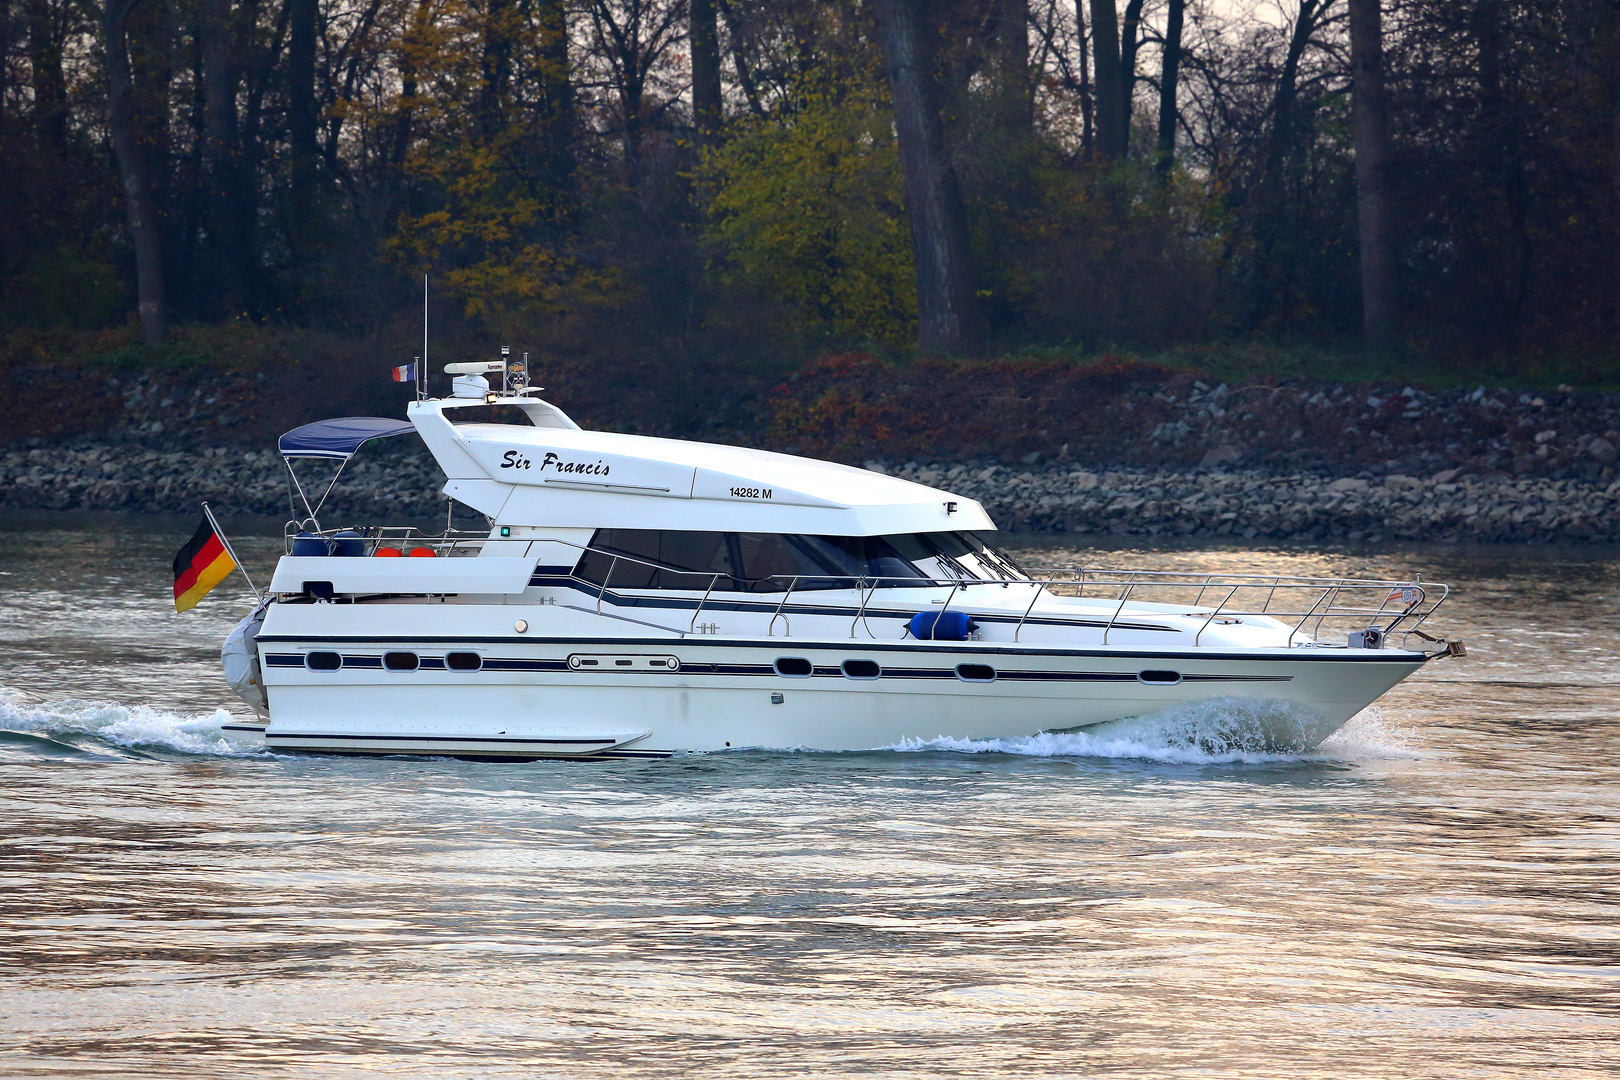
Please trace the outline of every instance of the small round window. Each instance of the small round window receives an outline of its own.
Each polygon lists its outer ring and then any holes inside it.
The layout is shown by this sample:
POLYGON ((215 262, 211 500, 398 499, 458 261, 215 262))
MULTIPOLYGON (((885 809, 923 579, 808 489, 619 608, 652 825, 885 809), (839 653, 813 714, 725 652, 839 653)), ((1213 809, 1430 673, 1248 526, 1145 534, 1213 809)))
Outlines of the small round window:
POLYGON ((996 678, 996 671, 988 665, 978 664, 958 664, 955 670, 958 679, 968 682, 993 682, 996 678))
POLYGON ((800 657, 781 657, 776 660, 774 666, 776 672, 779 676, 800 678, 812 676, 813 672, 813 666, 810 660, 800 657))
POLYGON ((342 657, 338 652, 318 651, 305 654, 305 665, 309 670, 326 672, 339 670, 342 666, 342 657))
POLYGON ((405 672, 418 670, 419 664, 419 657, 413 652, 386 652, 383 658, 383 664, 386 670, 405 672))
POLYGON ((478 653, 468 652, 452 652, 446 655, 446 665, 449 670, 458 671, 479 671, 483 665, 482 657, 478 653))

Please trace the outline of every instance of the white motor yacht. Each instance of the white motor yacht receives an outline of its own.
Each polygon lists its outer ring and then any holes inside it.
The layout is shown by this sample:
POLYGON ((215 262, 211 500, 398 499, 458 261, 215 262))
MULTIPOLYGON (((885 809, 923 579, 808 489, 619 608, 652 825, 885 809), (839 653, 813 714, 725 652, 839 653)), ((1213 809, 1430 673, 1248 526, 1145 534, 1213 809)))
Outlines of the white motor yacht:
MULTIPOLYGON (((307 497, 263 602, 232 634, 223 651, 228 680, 259 717, 230 729, 262 737, 271 749, 353 754, 430 754, 482 759, 655 757, 736 748, 870 749, 944 737, 969 741, 1074 731, 1206 700, 1261 702, 1271 743, 1308 749, 1430 659, 1463 651, 1420 630, 1447 588, 1423 582, 1021 568, 998 548, 994 523, 975 500, 872 471, 760 450, 586 430, 527 388, 491 391, 482 376, 461 374, 454 397, 411 402, 407 421, 355 417, 306 425, 279 440, 287 465, 312 456, 346 463, 368 440, 416 431, 445 473, 444 495, 487 518, 487 530, 434 534, 364 522, 323 529, 307 497), (495 405, 527 425, 472 418, 495 405)), ((447 368, 503 371, 496 362, 447 368)))

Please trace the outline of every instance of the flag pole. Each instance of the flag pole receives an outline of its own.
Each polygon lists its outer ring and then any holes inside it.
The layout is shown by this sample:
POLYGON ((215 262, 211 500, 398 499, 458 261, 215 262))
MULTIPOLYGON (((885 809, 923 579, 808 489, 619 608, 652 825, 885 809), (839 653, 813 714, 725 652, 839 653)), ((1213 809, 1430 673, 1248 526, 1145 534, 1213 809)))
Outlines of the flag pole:
POLYGON ((263 605, 263 597, 252 580, 245 566, 237 556, 223 530, 217 521, 206 501, 201 504, 204 513, 211 526, 219 537, 224 548, 253 591, 257 603, 263 605))

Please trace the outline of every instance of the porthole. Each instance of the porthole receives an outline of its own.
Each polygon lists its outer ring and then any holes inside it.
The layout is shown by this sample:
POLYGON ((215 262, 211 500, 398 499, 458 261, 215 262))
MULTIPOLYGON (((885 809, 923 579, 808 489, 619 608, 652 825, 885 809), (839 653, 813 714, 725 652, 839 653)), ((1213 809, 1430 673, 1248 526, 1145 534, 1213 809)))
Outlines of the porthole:
POLYGON ((879 664, 871 660, 857 659, 845 660, 841 667, 843 675, 847 678, 859 680, 870 680, 879 678, 882 670, 879 664))
POLYGON ((1140 682, 1151 685, 1176 685, 1182 681, 1181 673, 1171 670, 1143 670, 1138 673, 1137 677, 1140 682))
POLYGON ((452 652, 446 655, 446 665, 448 669, 455 671, 479 671, 482 666, 482 658, 479 654, 471 652, 452 652))
POLYGON ((419 657, 413 652, 386 652, 383 658, 383 665, 387 670, 404 672, 417 670, 419 666, 419 657))
POLYGON ((996 670, 990 666, 982 664, 958 664, 955 669, 957 679, 968 682, 993 682, 996 678, 996 670))
POLYGON ((798 657, 782 657, 775 660, 774 669, 779 676, 800 678, 812 676, 813 666, 809 659, 798 657))
POLYGON ((309 670, 326 672, 339 670, 342 666, 342 657, 338 652, 319 651, 307 653, 305 657, 305 665, 309 670))

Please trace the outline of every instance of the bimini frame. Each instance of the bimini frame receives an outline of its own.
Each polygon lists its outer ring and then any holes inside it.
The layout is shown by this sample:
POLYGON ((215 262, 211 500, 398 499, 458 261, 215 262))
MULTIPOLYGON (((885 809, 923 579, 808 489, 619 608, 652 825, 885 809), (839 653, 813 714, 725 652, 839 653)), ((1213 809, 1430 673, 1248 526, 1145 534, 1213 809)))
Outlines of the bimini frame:
POLYGON ((375 417, 346 417, 319 421, 296 428, 278 438, 278 450, 288 471, 291 483, 306 509, 309 523, 319 532, 318 514, 349 461, 366 442, 414 432, 415 428, 411 422, 375 417), (340 461, 339 467, 316 502, 312 505, 291 463, 297 458, 312 458, 340 461))

